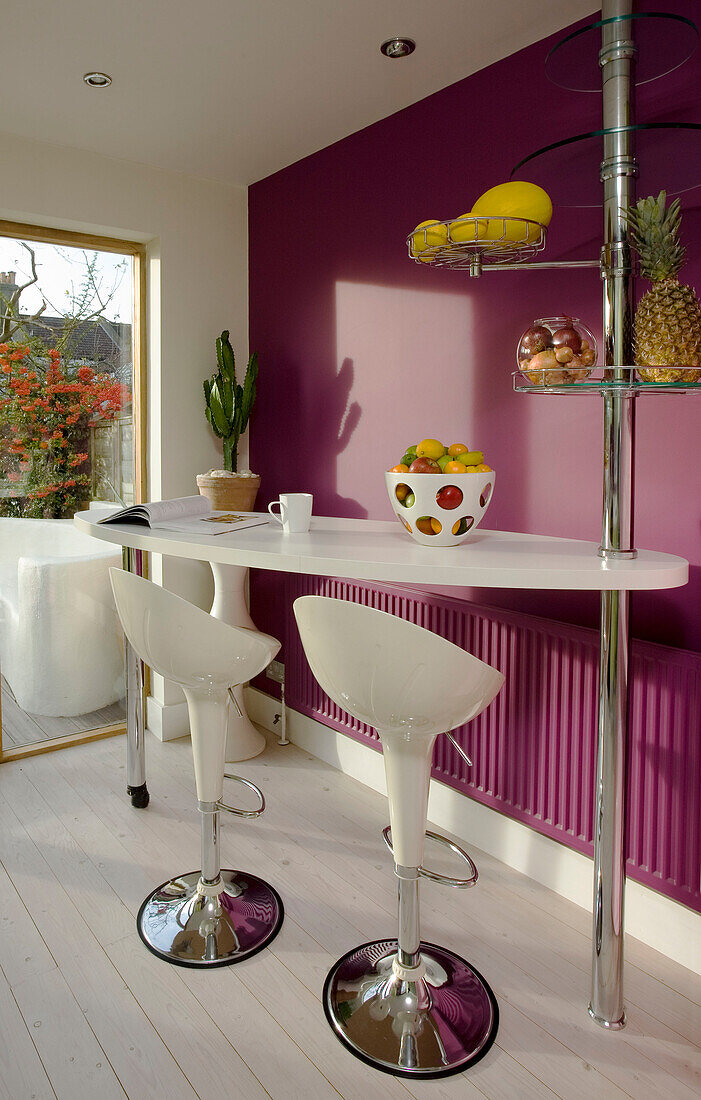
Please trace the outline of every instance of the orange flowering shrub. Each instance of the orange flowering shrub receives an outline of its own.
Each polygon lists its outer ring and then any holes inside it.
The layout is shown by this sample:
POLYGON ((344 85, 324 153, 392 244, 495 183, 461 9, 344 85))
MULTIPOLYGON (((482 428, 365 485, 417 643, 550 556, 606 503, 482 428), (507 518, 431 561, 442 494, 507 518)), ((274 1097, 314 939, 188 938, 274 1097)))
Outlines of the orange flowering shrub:
POLYGON ((89 426, 92 422, 112 418, 130 402, 130 393, 126 387, 107 374, 98 373, 89 365, 62 365, 60 353, 54 348, 40 356, 33 355, 28 346, 0 344, 0 461, 6 480, 18 484, 18 497, 24 497, 21 515, 57 518, 72 513, 77 503, 86 499, 91 478, 88 451, 89 426))

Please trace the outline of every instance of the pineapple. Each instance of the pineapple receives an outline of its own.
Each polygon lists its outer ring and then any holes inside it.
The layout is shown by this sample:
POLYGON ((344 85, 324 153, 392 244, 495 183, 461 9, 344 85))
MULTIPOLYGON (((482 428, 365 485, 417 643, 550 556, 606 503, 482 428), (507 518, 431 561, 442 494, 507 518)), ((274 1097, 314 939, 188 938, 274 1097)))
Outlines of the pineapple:
POLYGON ((661 191, 656 200, 653 196, 640 200, 628 215, 631 244, 640 256, 640 273, 653 284, 639 302, 634 319, 634 352, 640 378, 645 382, 660 383, 688 383, 698 381, 701 375, 701 368, 701 306, 692 287, 680 284, 676 276, 682 266, 685 250, 678 238, 681 216, 679 199, 675 199, 666 210, 666 191, 661 191))

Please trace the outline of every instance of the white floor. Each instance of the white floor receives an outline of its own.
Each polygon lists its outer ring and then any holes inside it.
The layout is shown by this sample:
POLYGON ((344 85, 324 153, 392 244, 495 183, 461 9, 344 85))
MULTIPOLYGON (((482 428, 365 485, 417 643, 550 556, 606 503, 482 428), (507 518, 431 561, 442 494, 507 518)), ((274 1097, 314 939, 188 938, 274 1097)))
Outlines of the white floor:
POLYGON ((587 913, 475 849, 481 877, 477 889, 461 892, 423 882, 423 935, 467 956, 494 986, 502 1014, 497 1042, 485 1059, 463 1075, 419 1084, 376 1073, 348 1054, 328 1029, 319 1000, 325 974, 333 960, 357 943, 395 933, 395 884, 379 829, 386 823, 384 798, 297 749, 271 747, 259 758, 236 766, 240 773, 263 786, 269 807, 257 822, 224 818, 222 848, 227 864, 255 870, 278 888, 286 905, 286 921, 272 948, 241 964, 205 973, 169 966, 147 952, 135 932, 134 917, 144 896, 167 876, 199 866, 199 834, 189 742, 148 742, 149 809, 134 810, 125 795, 124 738, 115 738, 0 766, 0 1096, 13 1100, 141 1098, 292 1098, 459 1097, 498 1100, 621 1098, 698 1098, 701 1092, 701 984, 695 975, 631 939, 628 944, 627 983, 628 1028, 619 1034, 604 1034, 587 1020, 590 947, 587 913))

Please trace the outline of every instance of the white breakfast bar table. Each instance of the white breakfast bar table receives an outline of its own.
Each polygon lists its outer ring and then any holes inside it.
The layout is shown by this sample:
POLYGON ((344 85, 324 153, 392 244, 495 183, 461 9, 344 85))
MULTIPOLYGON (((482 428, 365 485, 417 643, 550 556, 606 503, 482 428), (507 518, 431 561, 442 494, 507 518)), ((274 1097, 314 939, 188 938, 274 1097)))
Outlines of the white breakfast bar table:
MULTIPOLYGON (((688 582, 688 561, 673 555, 640 549, 633 560, 601 558, 596 543, 552 537, 478 529, 460 547, 426 547, 413 542, 396 522, 314 517, 309 533, 285 535, 276 523, 228 534, 204 535, 154 529, 128 524, 99 524, 104 512, 77 513, 74 524, 87 534, 122 547, 124 568, 142 574, 145 553, 150 552, 210 562, 216 589, 211 613, 235 625, 256 629, 246 607, 245 584, 248 568, 433 587, 439 586, 553 590, 628 591, 657 590, 681 587, 688 582)), ((601 853, 600 866, 594 886, 593 960, 597 982, 613 985, 621 982, 623 911, 625 795, 624 769, 606 760, 600 761, 597 782, 600 788, 615 776, 615 789, 597 803, 605 808, 595 822, 595 832, 601 853)), ((128 792, 135 806, 146 807, 148 800, 145 763, 143 677, 142 667, 127 645, 126 675, 128 792)), ((602 636, 599 723, 619 722, 628 700, 618 697, 617 681, 605 683, 610 641, 602 636)), ((254 756, 265 742, 247 719, 240 694, 237 738, 249 746, 238 758, 254 756)))

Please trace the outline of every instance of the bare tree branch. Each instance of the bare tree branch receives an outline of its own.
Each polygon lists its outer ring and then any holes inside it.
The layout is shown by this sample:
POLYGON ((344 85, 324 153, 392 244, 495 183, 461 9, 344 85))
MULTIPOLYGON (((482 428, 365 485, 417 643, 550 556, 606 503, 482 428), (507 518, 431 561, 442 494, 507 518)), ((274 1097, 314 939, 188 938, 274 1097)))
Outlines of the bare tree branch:
POLYGON ((42 306, 34 315, 22 318, 19 311, 19 300, 24 291, 38 282, 38 276, 36 268, 36 259, 34 250, 24 242, 20 242, 22 247, 30 254, 31 276, 24 284, 18 284, 9 299, 2 296, 5 303, 5 307, 0 320, 0 342, 8 342, 18 332, 24 329, 26 325, 35 321, 47 309, 47 304, 44 300, 42 306))

